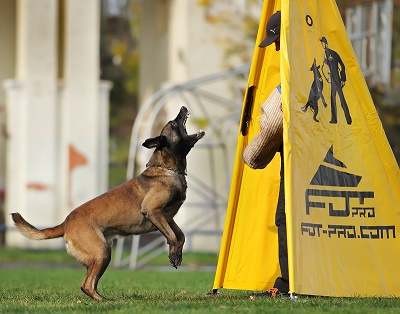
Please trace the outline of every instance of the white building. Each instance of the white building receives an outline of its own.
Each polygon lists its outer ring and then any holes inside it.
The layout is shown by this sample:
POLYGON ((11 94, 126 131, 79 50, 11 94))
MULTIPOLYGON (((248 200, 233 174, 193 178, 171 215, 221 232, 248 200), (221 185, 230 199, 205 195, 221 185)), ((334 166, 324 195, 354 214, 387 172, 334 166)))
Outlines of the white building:
MULTIPOLYGON (((108 91, 111 85, 99 81, 99 33, 100 3, 96 0, 67 0, 63 1, 47 0, 2 0, 0 4, 0 37, 2 41, 0 52, 0 75, 4 89, 0 93, 0 103, 2 107, 0 114, 0 123, 6 124, 6 136, 0 141, 1 157, 0 188, 6 189, 5 213, 7 227, 13 225, 9 213, 19 212, 31 223, 37 227, 50 226, 60 223, 73 208, 94 197, 107 189, 108 142, 108 91)), ((6 236, 6 244, 10 246, 37 247, 56 247, 62 245, 62 240, 52 240, 45 243, 27 240, 15 231, 9 231, 6 236)))
MULTIPOLYGON (((9 213, 19 212, 33 225, 40 228, 59 224, 72 209, 107 189, 108 144, 108 91, 112 86, 99 80, 100 0, 1 0, 0 5, 0 37, 2 44, 0 51, 0 77, 3 87, 0 91, 0 192, 6 190, 5 215, 7 228, 13 225, 9 213)), ((201 6, 198 1, 178 0, 146 0, 140 2, 143 8, 141 43, 140 89, 140 103, 144 103, 163 86, 177 84, 223 70, 223 47, 217 41, 233 32, 222 24, 208 22, 211 16, 210 7, 201 6)), ((61 240, 51 240, 52 244, 28 240, 12 229, 6 235, 6 244, 10 246, 31 247, 58 247, 64 244, 61 240)), ((190 173, 210 181, 209 174, 205 175, 203 164, 208 155, 204 150, 198 155, 193 155, 189 161, 190 173)), ((193 247, 205 250, 218 250, 220 235, 211 242, 207 236, 193 247)), ((182 210, 178 215, 183 227, 193 214, 201 214, 215 210, 198 208, 194 210, 182 210)), ((220 84, 207 87, 207 91, 226 96, 231 93, 229 85, 220 84)), ((209 108, 211 119, 226 114, 225 109, 218 107, 209 108)), ((174 103, 165 114, 166 118, 174 118, 181 103, 174 103)), ((188 203, 201 201, 202 196, 193 192, 188 197, 188 203)), ((217 222, 209 221, 211 228, 222 230, 223 219, 217 222)), ((225 180, 221 189, 227 198, 229 187, 225 180)), ((223 176, 223 166, 217 168, 217 177, 223 176)), ((126 1, 114 0, 114 6, 126 1)), ((189 131, 195 131, 196 126, 189 126, 189 131)), ((224 212, 225 206, 217 209, 224 212)))

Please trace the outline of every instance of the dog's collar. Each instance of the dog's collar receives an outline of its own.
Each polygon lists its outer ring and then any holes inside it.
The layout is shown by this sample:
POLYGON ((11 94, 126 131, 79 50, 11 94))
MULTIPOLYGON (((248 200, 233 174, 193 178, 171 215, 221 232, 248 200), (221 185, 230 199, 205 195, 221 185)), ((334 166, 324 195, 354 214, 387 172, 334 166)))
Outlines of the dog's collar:
POLYGON ((147 167, 153 167, 160 168, 166 170, 171 171, 179 175, 185 176, 188 174, 185 172, 183 173, 178 171, 178 170, 167 167, 165 167, 157 165, 151 165, 147 167))

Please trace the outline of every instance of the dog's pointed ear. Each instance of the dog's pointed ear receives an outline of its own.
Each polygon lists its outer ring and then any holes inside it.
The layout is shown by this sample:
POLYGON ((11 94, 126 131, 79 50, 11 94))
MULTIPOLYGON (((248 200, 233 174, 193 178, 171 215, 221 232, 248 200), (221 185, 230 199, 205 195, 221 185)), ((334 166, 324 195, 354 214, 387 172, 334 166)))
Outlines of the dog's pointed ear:
POLYGON ((147 148, 150 149, 156 147, 158 147, 160 144, 160 136, 158 136, 158 137, 146 139, 145 141, 142 145, 147 148))
POLYGON ((161 135, 154 138, 150 138, 145 140, 145 141, 142 145, 147 148, 151 149, 151 148, 164 146, 168 148, 169 144, 165 136, 161 135))

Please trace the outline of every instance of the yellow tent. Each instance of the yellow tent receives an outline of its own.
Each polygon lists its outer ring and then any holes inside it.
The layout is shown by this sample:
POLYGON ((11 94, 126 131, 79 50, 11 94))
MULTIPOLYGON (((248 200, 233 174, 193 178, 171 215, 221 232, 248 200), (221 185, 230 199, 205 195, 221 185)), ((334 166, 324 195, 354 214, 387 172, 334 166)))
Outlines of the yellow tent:
POLYGON ((277 233, 274 221, 279 185, 280 155, 276 155, 272 162, 263 170, 253 170, 243 164, 242 151, 259 130, 260 108, 272 90, 281 83, 284 123, 284 137, 285 188, 289 260, 290 291, 298 294, 336 296, 400 296, 400 237, 398 233, 400 226, 400 171, 390 147, 353 51, 336 4, 334 0, 265 0, 262 11, 243 109, 225 225, 214 283, 214 291, 220 288, 252 290, 263 290, 271 288, 280 271, 278 262, 277 233), (276 10, 281 10, 281 52, 276 52, 273 45, 266 48, 257 47, 264 37, 267 20, 276 10))

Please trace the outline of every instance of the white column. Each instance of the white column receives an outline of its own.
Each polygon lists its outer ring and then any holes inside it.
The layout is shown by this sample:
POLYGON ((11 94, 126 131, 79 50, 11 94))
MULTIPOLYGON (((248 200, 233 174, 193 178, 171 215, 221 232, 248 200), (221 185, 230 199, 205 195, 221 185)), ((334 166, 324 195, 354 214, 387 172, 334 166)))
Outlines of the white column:
MULTIPOLYGON (((25 216, 27 215, 27 193, 26 184, 27 180, 26 175, 27 162, 26 153, 27 147, 26 143, 27 131, 27 115, 26 104, 22 99, 23 88, 22 84, 14 80, 9 80, 4 82, 4 88, 6 92, 7 130, 8 135, 6 149, 6 158, 7 162, 6 171, 6 179, 7 193, 5 201, 6 217, 6 225, 12 226, 13 224, 10 213, 14 212, 18 212, 25 216)), ((8 231, 6 237, 6 244, 9 246, 22 246, 29 245, 29 241, 16 231, 8 231)))
POLYGON ((189 35, 188 30, 190 29, 189 16, 189 6, 191 5, 190 1, 182 0, 172 0, 169 10, 169 50, 168 57, 169 55, 168 66, 169 66, 168 77, 169 81, 175 83, 182 83, 188 79, 188 63, 191 56, 187 54, 193 50, 198 50, 200 47, 191 47, 188 50, 188 39, 189 35))
POLYGON ((156 92, 160 89, 161 84, 168 80, 169 56, 169 31, 169 11, 170 1, 147 0, 142 2, 143 8, 143 15, 141 19, 141 29, 140 58, 139 89, 139 103, 142 104, 156 92))
POLYGON ((61 141, 63 158, 63 173, 65 192, 63 199, 64 203, 63 217, 71 210, 99 194, 100 168, 99 146, 100 148, 99 121, 101 115, 99 111, 99 52, 100 2, 96 0, 66 0, 65 15, 65 28, 64 77, 61 103, 62 111, 61 115, 62 119, 61 141))
MULTIPOLYGON (((65 24, 61 29, 65 32, 59 39, 59 1, 51 0, 19 0, 17 7, 17 44, 16 79, 5 82, 6 95, 8 132, 7 155, 7 188, 6 209, 7 225, 12 226, 10 213, 19 212, 33 225, 39 228, 54 226, 62 222, 72 209, 107 190, 108 172, 108 96, 111 85, 106 82, 99 84, 99 36, 100 2, 96 0, 65 0, 65 6, 60 10, 65 24), (58 56, 62 57, 61 64, 63 77, 60 82, 57 71, 59 64, 58 56), (65 50, 59 52, 58 46, 65 50)), ((7 245, 31 247, 60 247, 64 240, 38 241, 27 240, 15 231, 7 232, 7 245)))
MULTIPOLYGON (((0 54, 0 82, 3 82, 6 79, 14 77, 15 65, 15 41, 16 35, 15 31, 16 15, 16 5, 14 0, 1 0, 0 21, 0 41, 1 45, 0 54)), ((0 215, 4 215, 5 207, 2 203, 6 185, 6 139, 7 135, 5 127, 6 127, 6 110, 5 106, 6 102, 5 97, 6 99, 5 91, 0 84, 0 215)), ((0 222, 5 223, 2 218, 6 219, 4 216, 0 218, 0 222)), ((0 241, 2 241, 2 236, 0 233, 0 241)))
MULTIPOLYGON (((19 0, 17 8, 17 80, 5 86, 10 94, 7 106, 10 124, 10 135, 8 147, 7 192, 7 212, 20 212, 32 224, 40 228, 46 226, 53 226, 57 223, 55 210, 57 186, 56 170, 57 166, 57 127, 56 123, 57 109, 56 105, 57 91, 57 22, 58 2, 51 0, 19 0)), ((60 240, 45 244, 40 241, 23 241, 30 246, 35 247, 60 245, 60 240)), ((7 244, 19 245, 21 239, 7 234, 7 244)))

